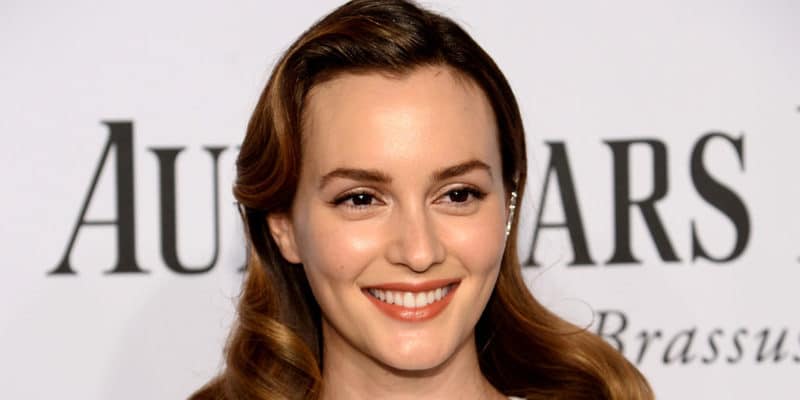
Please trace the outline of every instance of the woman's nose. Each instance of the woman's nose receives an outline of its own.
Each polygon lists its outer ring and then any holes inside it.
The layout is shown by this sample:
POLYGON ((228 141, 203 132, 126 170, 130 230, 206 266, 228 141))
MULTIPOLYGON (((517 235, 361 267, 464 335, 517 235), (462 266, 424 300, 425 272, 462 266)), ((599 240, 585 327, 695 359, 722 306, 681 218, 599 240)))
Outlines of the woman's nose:
POLYGON ((441 239, 438 235, 434 222, 426 209, 422 206, 411 209, 399 210, 390 218, 389 230, 391 239, 387 250, 387 258, 391 263, 403 265, 417 272, 424 272, 433 266, 443 262, 446 253, 441 239))

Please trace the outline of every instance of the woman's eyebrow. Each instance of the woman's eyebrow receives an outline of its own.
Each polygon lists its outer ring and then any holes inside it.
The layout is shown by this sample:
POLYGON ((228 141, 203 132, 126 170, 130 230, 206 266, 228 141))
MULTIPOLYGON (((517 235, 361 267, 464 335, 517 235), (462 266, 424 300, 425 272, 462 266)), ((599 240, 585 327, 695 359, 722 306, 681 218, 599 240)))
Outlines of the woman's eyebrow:
MULTIPOLYGON (((319 187, 320 191, 334 178, 344 178, 358 181, 362 181, 383 184, 387 184, 391 183, 392 179, 389 175, 379 170, 373 169, 343 168, 337 168, 321 177, 319 187)), ((434 172, 431 181, 434 183, 444 180, 462 175, 476 169, 486 171, 492 181, 493 179, 490 166, 484 162, 477 159, 472 159, 467 161, 440 169, 434 172)))
POLYGON ((337 168, 321 177, 319 187, 320 190, 334 178, 344 178, 359 181, 387 184, 393 180, 386 174, 378 170, 370 169, 342 168, 337 168))
POLYGON ((490 166, 484 162, 477 159, 472 159, 452 166, 446 167, 435 172, 432 177, 432 182, 434 183, 454 177, 462 175, 476 169, 483 170, 488 174, 491 180, 493 180, 492 172, 490 166))

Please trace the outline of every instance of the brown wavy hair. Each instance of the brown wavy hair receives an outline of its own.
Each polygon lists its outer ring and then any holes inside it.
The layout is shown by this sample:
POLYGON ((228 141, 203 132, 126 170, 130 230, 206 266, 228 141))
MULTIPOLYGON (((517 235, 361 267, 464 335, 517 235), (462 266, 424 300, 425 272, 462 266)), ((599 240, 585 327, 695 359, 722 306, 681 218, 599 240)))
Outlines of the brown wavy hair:
MULTIPOLYGON (((266 219, 268 213, 289 211, 296 191, 301 163, 301 135, 305 97, 312 87, 339 74, 350 72, 378 72, 396 75, 407 74, 421 66, 442 65, 475 82, 486 94, 493 108, 498 126, 504 184, 508 192, 516 188, 521 201, 525 186, 527 169, 525 137, 518 106, 509 84, 489 55, 454 21, 402 0, 355 0, 341 6, 316 23, 296 40, 277 63, 252 115, 238 159, 234 194, 241 206, 249 250, 248 263, 235 325, 226 346, 226 366, 222 373, 191 396, 191 400, 222 399, 229 400, 318 399, 322 390, 322 355, 321 314, 302 268, 296 268, 283 258, 269 232, 266 219)), ((644 377, 625 358, 596 335, 563 320, 537 303, 524 283, 516 248, 518 214, 512 223, 496 286, 475 329, 481 372, 503 394, 535 399, 653 399, 653 395, 644 377)))

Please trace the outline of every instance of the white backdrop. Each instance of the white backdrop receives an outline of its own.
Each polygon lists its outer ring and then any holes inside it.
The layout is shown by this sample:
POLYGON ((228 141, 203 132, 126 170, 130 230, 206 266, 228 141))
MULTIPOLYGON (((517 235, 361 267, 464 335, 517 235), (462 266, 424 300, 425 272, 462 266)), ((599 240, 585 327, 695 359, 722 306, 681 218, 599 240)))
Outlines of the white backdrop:
MULTIPOLYGON (((800 272, 799 158, 800 136, 800 3, 793 1, 705 1, 517 2, 488 6, 483 1, 433 1, 424 3, 460 21, 498 62, 517 93, 526 124, 531 167, 519 245, 527 259, 538 224, 558 224, 571 214, 573 232, 583 232, 589 265, 572 266, 575 244, 565 227, 540 228, 534 255, 541 266, 525 268, 531 289, 545 303, 567 318, 601 332, 644 371, 661 399, 795 399, 800 391, 800 318, 796 310, 800 272), (675 260, 659 253, 646 221, 635 206, 615 215, 615 188, 624 187, 627 176, 632 201, 651 199, 675 260), (638 262, 608 262, 625 247, 614 232, 630 226, 630 252, 638 262), (701 247, 721 263, 694 256, 693 225, 701 247), (546 174, 553 154, 562 161, 557 172, 546 174), (701 161, 693 180, 690 168, 693 154, 701 161), (701 139, 711 132, 724 133, 709 140, 701 152, 701 139), (575 207, 562 200, 571 190, 577 197, 575 207), (665 181, 654 182, 654 171, 663 172, 665 181), (628 169, 615 171, 627 159, 628 169)), ((289 5, 264 1, 207 2, 1 1, 0 6, 0 160, 3 192, 0 231, 4 261, 0 269, 0 382, 4 398, 182 399, 216 373, 222 365, 221 350, 233 316, 243 260, 241 229, 230 192, 236 150, 250 113, 276 58, 305 28, 339 3, 328 1, 289 5), (188 269, 210 268, 205 273, 177 274, 162 255, 162 186, 160 174, 174 165, 178 263, 188 269), (213 161, 207 146, 225 148, 218 157, 220 231, 214 236, 213 161), (132 253, 120 257, 116 235, 126 217, 133 240, 125 239, 132 253), (73 246, 69 245, 84 204, 89 205, 73 246), (117 202, 128 204, 128 217, 118 216, 117 202), (56 269, 70 247, 69 267, 56 269), (104 160, 104 148, 113 136, 112 149, 104 160), (136 265, 117 266, 135 256, 136 265), (134 192, 120 190, 128 179, 134 192), (217 241, 220 256, 211 263, 217 241), (173 165, 168 158, 182 147, 173 165), (93 192, 92 179, 102 165, 93 192)))

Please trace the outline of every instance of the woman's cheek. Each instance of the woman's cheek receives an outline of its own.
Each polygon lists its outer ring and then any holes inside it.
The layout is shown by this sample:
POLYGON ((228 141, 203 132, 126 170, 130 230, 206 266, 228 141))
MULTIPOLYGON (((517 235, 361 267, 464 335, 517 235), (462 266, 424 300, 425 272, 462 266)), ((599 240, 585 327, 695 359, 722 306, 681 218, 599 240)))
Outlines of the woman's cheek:
POLYGON ((446 231, 448 247, 452 255, 460 259, 463 265, 477 273, 497 267, 504 250, 504 224, 496 216, 488 215, 486 217, 473 219, 457 224, 451 224, 446 231))
POLYGON ((378 240, 380 236, 373 225, 362 221, 347 221, 333 217, 319 218, 311 224, 306 249, 312 256, 308 258, 312 268, 319 270, 333 279, 351 281, 373 260, 378 253, 378 240))

